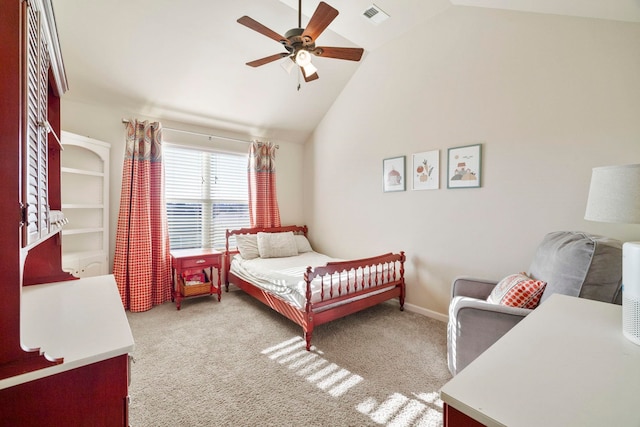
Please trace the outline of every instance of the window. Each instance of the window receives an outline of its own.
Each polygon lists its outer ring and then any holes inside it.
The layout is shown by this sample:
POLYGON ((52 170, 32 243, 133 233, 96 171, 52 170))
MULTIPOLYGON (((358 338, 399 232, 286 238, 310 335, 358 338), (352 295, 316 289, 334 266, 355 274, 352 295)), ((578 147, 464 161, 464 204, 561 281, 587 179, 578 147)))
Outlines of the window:
POLYGON ((171 249, 202 248, 225 248, 225 230, 240 228, 249 226, 247 178, 247 156, 243 155, 213 152, 167 145, 164 150, 165 170, 165 194, 171 249))

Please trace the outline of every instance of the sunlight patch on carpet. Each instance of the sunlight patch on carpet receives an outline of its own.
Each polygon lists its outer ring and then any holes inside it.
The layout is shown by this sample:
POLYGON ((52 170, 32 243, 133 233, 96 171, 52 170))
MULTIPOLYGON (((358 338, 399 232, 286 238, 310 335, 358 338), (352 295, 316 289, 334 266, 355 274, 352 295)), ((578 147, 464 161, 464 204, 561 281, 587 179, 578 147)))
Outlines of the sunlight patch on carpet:
MULTIPOLYGON (((288 368, 292 370, 309 365, 311 362, 319 357, 317 354, 309 354, 305 349, 304 352, 303 357, 298 356, 300 357, 299 358, 288 365, 288 368)), ((283 363, 287 363, 288 361, 286 362, 281 362, 283 363)))
MULTIPOLYGON (((362 382, 364 378, 323 358, 323 353, 313 345, 310 352, 305 350, 305 340, 300 337, 295 337, 261 351, 262 354, 295 372, 298 375, 333 397, 340 397, 362 382)), ((382 402, 378 402, 373 397, 369 397, 355 407, 357 411, 367 416, 375 423, 389 427, 442 427, 442 411, 443 403, 438 392, 425 392, 411 393, 412 397, 405 396, 401 393, 396 392, 391 394, 382 402)))
POLYGON ((311 346, 311 352, 306 351, 304 338, 299 337, 295 337, 261 351, 262 354, 279 363, 285 365, 299 376, 305 377, 307 381, 334 397, 338 397, 343 395, 349 390, 364 379, 333 363, 331 363, 322 357, 323 352, 318 350, 315 346, 311 346))
POLYGON ((330 375, 326 378, 321 381, 318 381, 316 385, 322 390, 326 390, 333 385, 338 382, 347 377, 351 373, 345 369, 340 369, 339 371, 334 373, 330 375))
POLYGON ((409 399, 405 396, 399 393, 394 393, 386 399, 387 400, 378 405, 376 404, 375 400, 368 399, 363 407, 358 406, 358 410, 363 413, 368 415, 373 421, 379 424, 386 424, 393 416, 397 412, 404 406, 409 399), (364 409, 366 412, 360 409, 364 409))
POLYGON ((331 396, 335 397, 339 397, 343 395, 350 389, 359 383, 364 379, 357 375, 351 375, 344 381, 329 390, 328 392, 331 396))
POLYGON ((442 402, 437 391, 427 393, 412 393, 416 398, 410 398, 399 393, 393 393, 383 402, 379 404, 374 398, 369 398, 357 406, 357 410, 363 414, 367 415, 370 419, 378 424, 385 425, 388 427, 406 427, 410 426, 425 427, 438 427, 442 426, 442 402))
POLYGON ((294 344, 302 342, 302 339, 299 337, 295 337, 281 343, 277 344, 262 351, 261 350, 261 354, 268 354, 280 349, 286 348, 294 344))

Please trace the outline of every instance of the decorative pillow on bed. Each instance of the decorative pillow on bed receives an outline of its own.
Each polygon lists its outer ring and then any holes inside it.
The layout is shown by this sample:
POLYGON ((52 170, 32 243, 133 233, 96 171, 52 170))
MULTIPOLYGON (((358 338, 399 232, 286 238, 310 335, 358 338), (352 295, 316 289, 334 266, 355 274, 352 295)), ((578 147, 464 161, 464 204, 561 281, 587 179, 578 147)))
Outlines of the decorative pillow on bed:
POLYGON ((247 259, 254 259, 260 257, 257 240, 257 236, 254 234, 239 234, 235 236, 238 249, 242 258, 247 259))
POLYGON ((299 234, 301 235, 294 235, 298 253, 301 253, 310 252, 313 250, 306 236, 299 234))
POLYGON ((535 280, 522 273, 510 275, 501 280, 495 287, 487 299, 487 302, 515 307, 532 309, 536 308, 538 304, 546 286, 546 282, 535 280))
POLYGON ((257 235, 257 244, 259 253, 261 258, 265 258, 286 257, 298 255, 298 251, 293 232, 268 233, 258 232, 257 235))

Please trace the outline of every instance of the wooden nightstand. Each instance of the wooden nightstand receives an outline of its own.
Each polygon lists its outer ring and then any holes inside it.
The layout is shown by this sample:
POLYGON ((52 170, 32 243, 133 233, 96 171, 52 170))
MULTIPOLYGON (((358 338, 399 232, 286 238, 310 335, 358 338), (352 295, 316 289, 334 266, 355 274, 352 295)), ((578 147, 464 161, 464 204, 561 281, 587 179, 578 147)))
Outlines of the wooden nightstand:
POLYGON ((175 301, 177 309, 180 310, 182 298, 217 294, 219 302, 221 299, 221 288, 222 256, 221 252, 211 249, 199 249, 183 249, 171 251, 171 259, 173 283, 172 292, 172 301, 175 301), (217 285, 214 284, 213 268, 217 269, 217 285))

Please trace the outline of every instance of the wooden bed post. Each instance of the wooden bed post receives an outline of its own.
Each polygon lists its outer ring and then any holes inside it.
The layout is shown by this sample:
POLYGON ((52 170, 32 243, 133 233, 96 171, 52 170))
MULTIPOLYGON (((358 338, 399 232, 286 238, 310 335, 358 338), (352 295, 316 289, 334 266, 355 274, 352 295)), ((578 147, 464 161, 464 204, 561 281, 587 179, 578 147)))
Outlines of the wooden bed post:
POLYGON ((229 238, 231 234, 230 230, 228 229, 224 232, 226 233, 225 238, 225 251, 223 255, 223 266, 222 268, 225 279, 225 291, 228 292, 229 288, 229 273, 230 265, 229 242, 229 238))
POLYGON ((310 352, 312 334, 314 326, 313 323, 313 316, 311 299, 312 297, 311 285, 311 281, 309 277, 312 271, 312 267, 308 266, 304 275, 304 279, 306 283, 306 294, 305 315, 305 319, 303 328, 304 332, 304 336, 306 343, 306 350, 310 352))
POLYGON ((401 283, 400 288, 401 286, 399 298, 400 310, 404 312, 405 291, 404 268, 404 263, 406 259, 404 251, 399 252, 401 256, 400 263, 400 279, 401 283))

